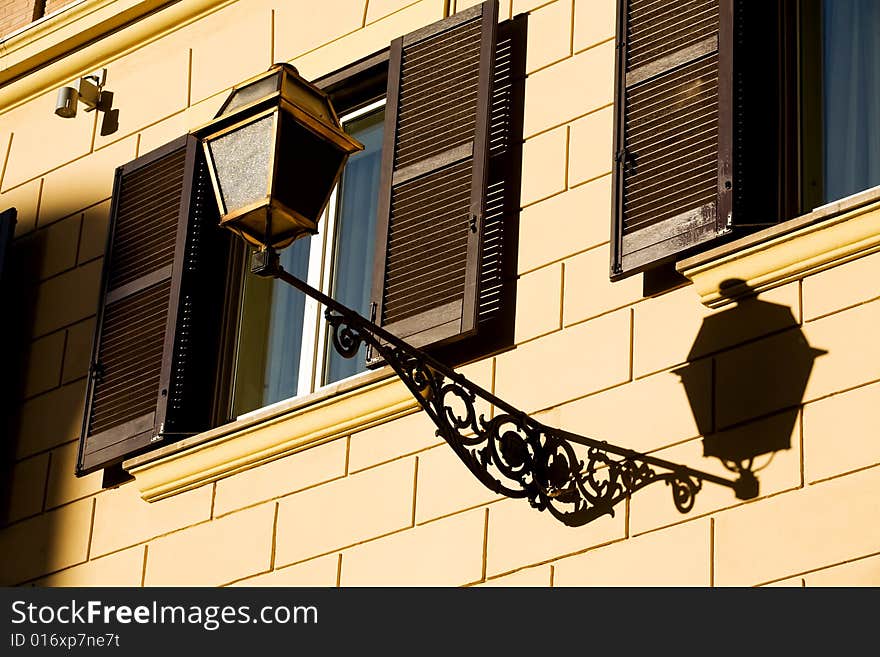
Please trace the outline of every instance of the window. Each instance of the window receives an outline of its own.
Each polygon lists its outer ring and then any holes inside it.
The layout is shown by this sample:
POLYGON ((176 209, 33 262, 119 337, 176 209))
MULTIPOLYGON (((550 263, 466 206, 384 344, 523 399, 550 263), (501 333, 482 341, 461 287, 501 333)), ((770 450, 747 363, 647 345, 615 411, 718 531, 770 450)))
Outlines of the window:
MULTIPOLYGON (((390 331, 453 365, 511 346, 513 338, 525 58, 525 17, 497 23, 497 2, 491 0, 395 40, 387 50, 319 80, 350 131, 366 146, 347 166, 316 237, 297 242, 282 253, 285 268, 321 288, 390 331)), ((77 471, 80 475, 121 462, 125 458, 215 427, 254 409, 313 390, 383 363, 372 355, 344 361, 328 348, 326 330, 318 305, 286 287, 242 275, 244 254, 220 228, 204 157, 196 137, 189 134, 116 170, 102 296, 97 323, 77 471)))
POLYGON ((708 244, 715 245, 799 215, 880 183, 880 51, 874 38, 880 25, 880 6, 871 0, 779 0, 759 3, 742 0, 696 0, 692 2, 621 0, 615 131, 615 201, 611 277, 617 279, 679 259, 708 244))
POLYGON ((880 4, 873 0, 803 0, 801 9, 803 109, 802 135, 803 145, 803 212, 880 184, 880 53, 880 4))
MULTIPOLYGON (((366 370, 365 353, 359 358, 343 359, 329 345, 324 321, 317 304, 286 284, 246 273, 244 277, 233 388, 232 414, 236 416, 295 396, 309 393, 323 385, 335 382, 366 370)), ((341 117, 345 130, 364 144, 365 150, 351 157, 337 189, 332 195, 320 233, 307 240, 300 240, 281 253, 282 263, 286 270, 365 316, 369 315, 377 200, 384 128, 384 99, 341 117)))

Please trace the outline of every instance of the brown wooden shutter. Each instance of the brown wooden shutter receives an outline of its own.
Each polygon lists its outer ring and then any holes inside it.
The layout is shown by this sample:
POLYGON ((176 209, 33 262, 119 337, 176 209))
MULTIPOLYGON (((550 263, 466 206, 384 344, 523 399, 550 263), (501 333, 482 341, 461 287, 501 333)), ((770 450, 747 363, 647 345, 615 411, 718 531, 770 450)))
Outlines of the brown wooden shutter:
POLYGON ((489 154, 489 125, 497 19, 497 1, 491 0, 394 41, 391 45, 382 171, 378 211, 378 227, 373 292, 374 321, 418 347, 444 343, 473 334, 478 325, 481 246, 484 232, 489 154))
POLYGON ((527 30, 527 14, 522 14, 514 19, 499 23, 497 32, 489 122, 489 152, 485 210, 479 261, 479 292, 477 302, 477 329, 475 335, 434 351, 436 357, 449 364, 464 363, 511 346, 514 340, 520 199, 527 30))
POLYGON ((730 231, 732 224, 732 128, 733 0, 620 0, 618 19, 618 48, 615 145, 615 219, 612 237, 612 279, 629 275, 730 231))
POLYGON ((614 185, 615 190, 611 277, 615 280, 686 254, 692 248, 720 238, 728 240, 750 231, 794 217, 798 204, 798 56, 796 0, 619 0, 614 185))
POLYGON ((220 325, 226 241, 218 226, 206 169, 196 138, 188 135, 116 169, 103 283, 103 301, 99 310, 78 466, 80 475, 114 464, 156 442, 169 441, 209 428, 214 382, 212 372, 217 360, 217 338, 220 325))

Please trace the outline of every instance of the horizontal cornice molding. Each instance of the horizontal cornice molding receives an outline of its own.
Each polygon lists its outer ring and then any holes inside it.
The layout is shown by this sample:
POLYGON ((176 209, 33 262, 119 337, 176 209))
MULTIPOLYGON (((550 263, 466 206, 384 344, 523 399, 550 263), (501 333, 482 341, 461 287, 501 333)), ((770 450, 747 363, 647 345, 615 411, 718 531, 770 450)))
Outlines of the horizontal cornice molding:
POLYGON ((135 479, 134 483, 143 498, 150 503, 262 465, 283 457, 354 433, 410 413, 418 408, 417 402, 401 380, 395 377, 379 381, 344 393, 332 394, 332 390, 318 400, 275 417, 249 423, 234 423, 179 442, 124 462, 123 466, 135 479))
POLYGON ((880 251, 880 201, 877 190, 870 190, 848 203, 844 202, 822 211, 835 210, 842 213, 818 218, 810 215, 753 235, 710 252, 679 262, 677 270, 693 282, 695 290, 705 305, 713 308, 725 306, 748 294, 759 293, 855 259, 880 251), (744 282, 733 287, 722 287, 723 282, 737 279, 744 282), (847 210, 847 204, 860 206, 847 210))
POLYGON ((62 10, 0 41, 0 113, 4 113, 73 79, 92 72, 109 62, 228 5, 237 0, 85 0, 62 10))

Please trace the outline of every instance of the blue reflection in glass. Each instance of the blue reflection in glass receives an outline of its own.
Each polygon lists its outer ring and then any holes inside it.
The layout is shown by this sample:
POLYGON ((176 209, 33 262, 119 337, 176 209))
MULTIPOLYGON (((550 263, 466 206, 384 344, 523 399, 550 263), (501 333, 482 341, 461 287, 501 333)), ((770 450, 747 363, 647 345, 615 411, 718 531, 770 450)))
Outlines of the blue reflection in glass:
POLYGON ((825 0, 823 4, 823 18, 824 154, 825 202, 830 202, 880 184, 880 2, 876 0, 825 0))
MULTIPOLYGON (((336 244, 333 263, 333 280, 331 294, 337 301, 369 318, 370 303, 375 242, 376 217, 383 134, 384 108, 347 124, 345 129, 364 145, 365 149, 350 158, 342 176, 338 197, 336 244)), ((332 383, 365 370, 365 355, 363 346, 357 355, 350 359, 341 358, 328 343, 324 383, 332 383)))
MULTIPOLYGON (((302 345, 303 324, 305 308, 305 295, 284 282, 271 279, 272 288, 269 321, 269 332, 266 359, 268 366, 265 373, 263 406, 295 396, 297 391, 302 345)), ((285 270, 301 280, 308 280, 309 248, 310 239, 299 239, 280 254, 281 264, 285 270)))
MULTIPOLYGON (((238 415, 295 396, 297 389, 302 345, 305 296, 294 288, 278 280, 258 277, 248 272, 245 276, 237 346, 237 354, 233 395, 233 415, 238 415)), ((310 240, 303 238, 279 253, 282 266, 295 276, 305 280, 308 274, 310 240)))

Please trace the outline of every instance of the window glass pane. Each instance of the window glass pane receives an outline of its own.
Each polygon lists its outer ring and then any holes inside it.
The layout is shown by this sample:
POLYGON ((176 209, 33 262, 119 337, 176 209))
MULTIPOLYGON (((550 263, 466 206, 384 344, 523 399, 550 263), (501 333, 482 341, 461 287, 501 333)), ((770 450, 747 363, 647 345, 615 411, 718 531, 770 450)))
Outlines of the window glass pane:
MULTIPOLYGON (((333 260, 331 296, 346 306, 368 317, 374 255, 376 217, 383 133, 384 108, 346 124, 346 131, 364 144, 365 149, 350 158, 343 174, 338 195, 336 246, 333 260)), ((363 345, 358 355, 350 359, 343 358, 328 344, 326 354, 324 383, 332 383, 365 370, 365 354, 363 345)))
POLYGON ((824 0, 822 12, 822 26, 824 157, 824 202, 830 202, 880 184, 880 37, 880 3, 876 0, 824 0))
MULTIPOLYGON (((262 278, 246 272, 244 282, 233 394, 233 415, 236 416, 296 395, 302 344, 305 297, 302 293, 284 282, 269 278, 262 278)), ((299 278, 306 279, 308 272, 310 240, 302 238, 280 253, 281 263, 285 270, 299 278)))

